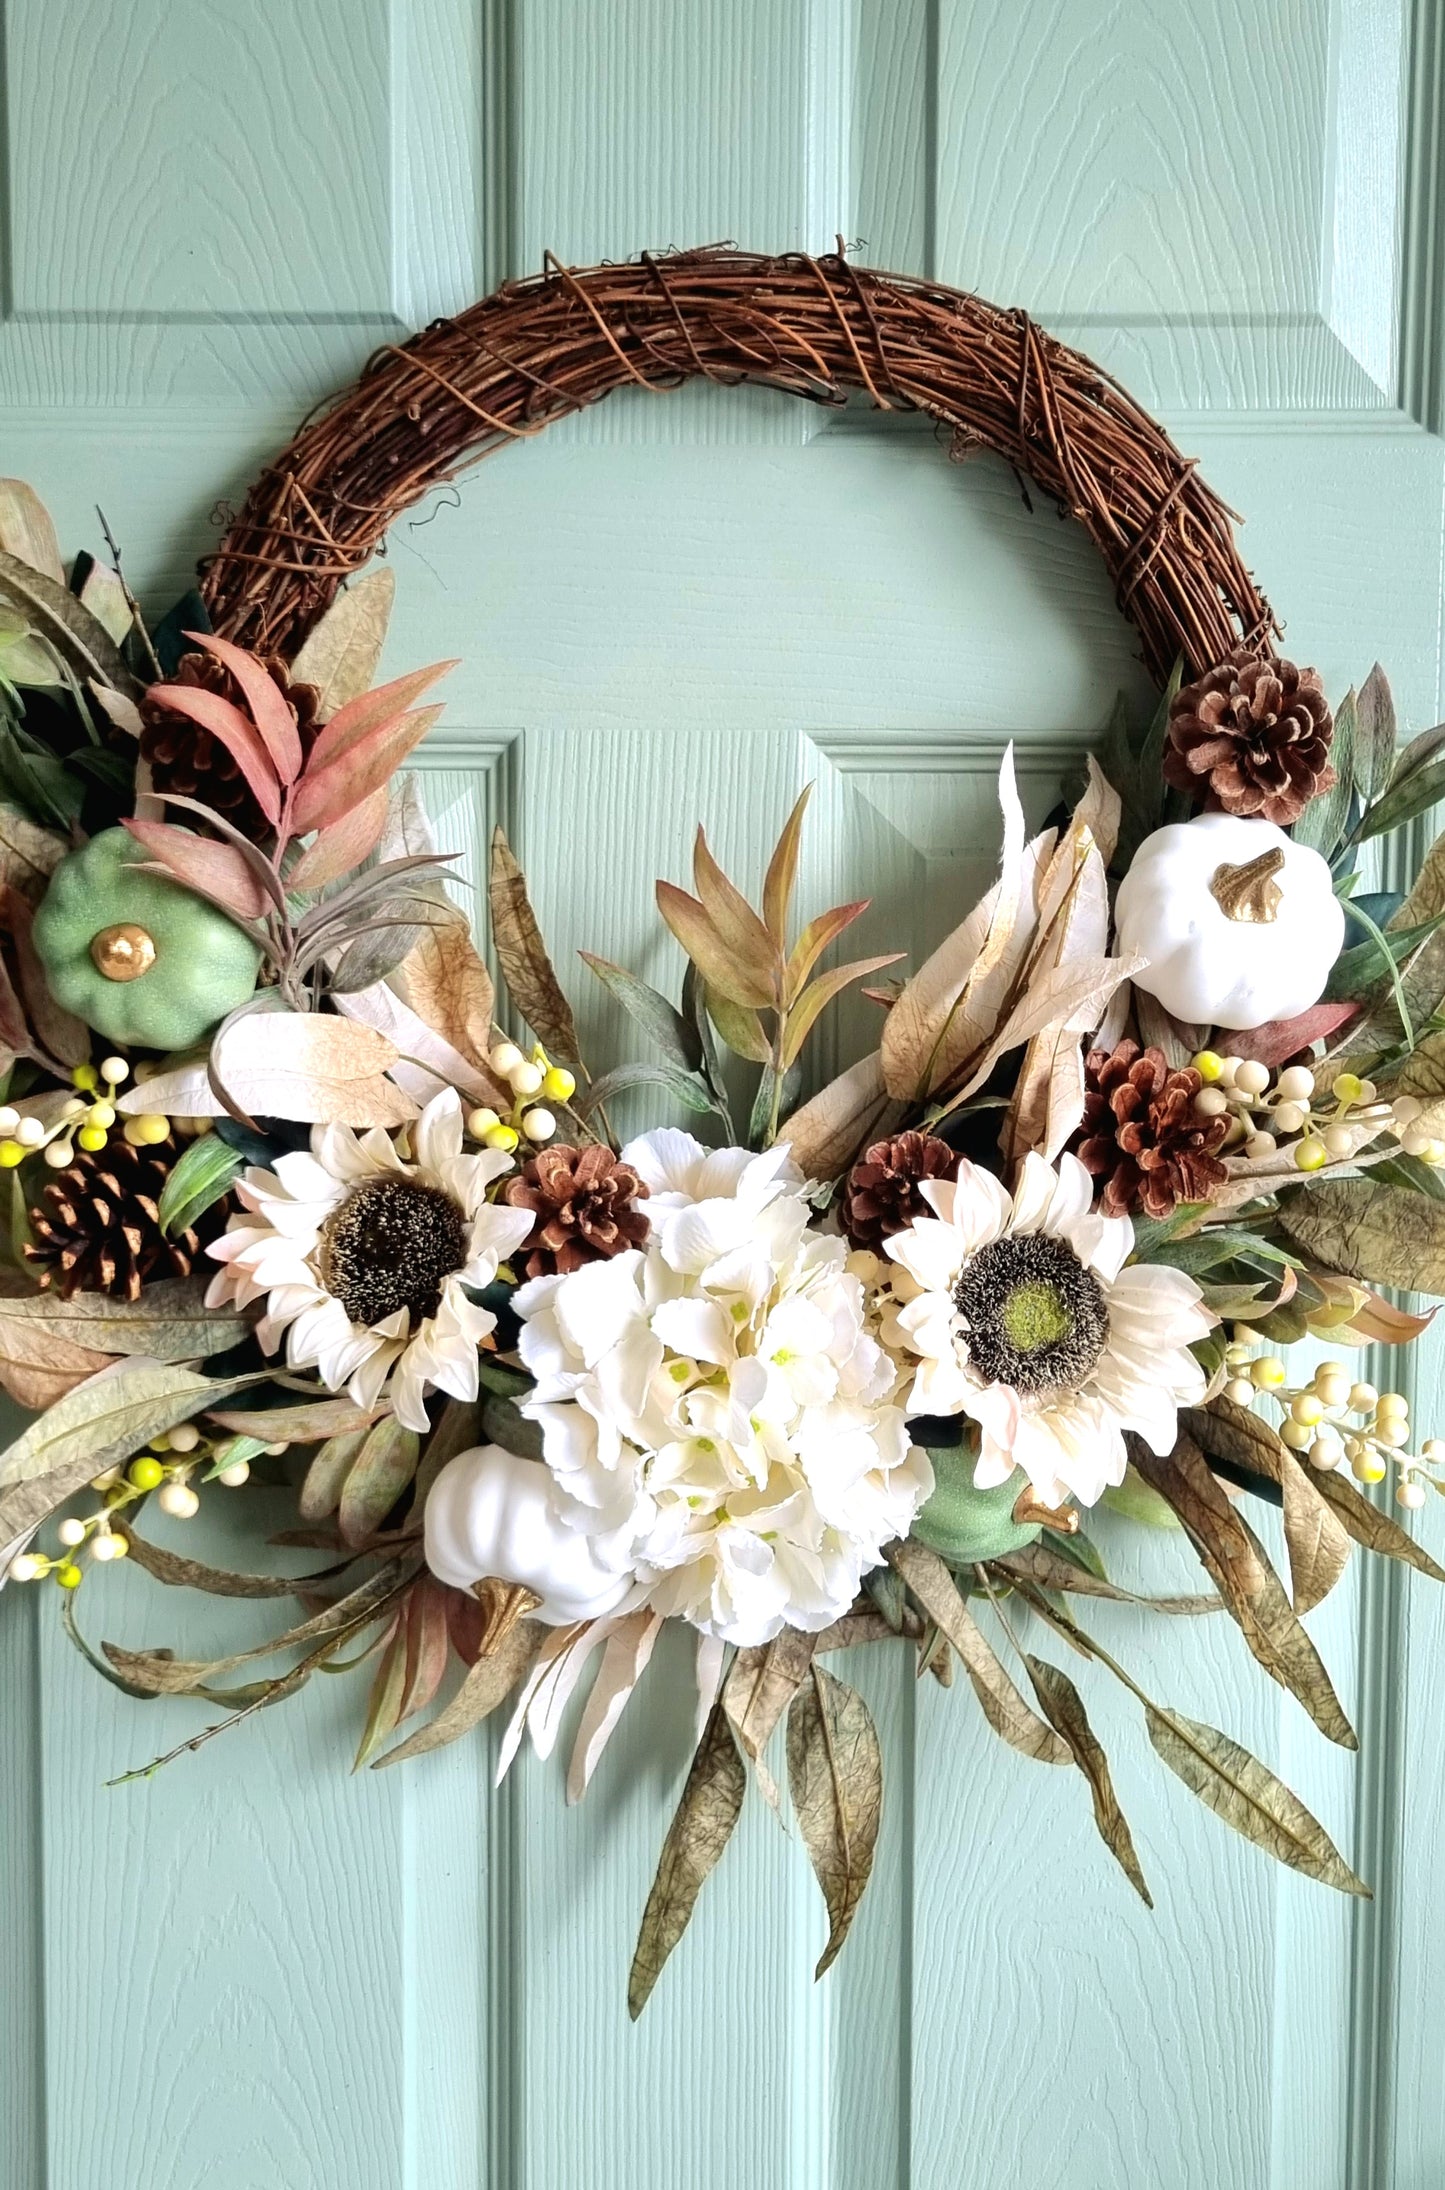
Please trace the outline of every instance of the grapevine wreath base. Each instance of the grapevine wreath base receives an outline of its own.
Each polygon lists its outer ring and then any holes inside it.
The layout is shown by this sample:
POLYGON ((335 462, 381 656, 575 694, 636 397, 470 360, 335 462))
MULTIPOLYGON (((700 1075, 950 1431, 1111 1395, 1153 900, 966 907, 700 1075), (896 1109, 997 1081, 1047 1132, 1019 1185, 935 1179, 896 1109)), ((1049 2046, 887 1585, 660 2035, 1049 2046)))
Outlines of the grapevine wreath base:
POLYGON ((261 475, 196 592, 148 627, 114 561, 63 560, 44 503, 22 482, 0 482, 0 1162, 8 1176, 0 1379, 33 1419, 0 1458, 0 1565, 15 1582, 54 1582, 70 1639, 129 1696, 192 1695, 209 1713, 176 1756, 344 1665, 370 1683, 356 1762, 385 1767, 460 1737, 504 1706, 499 1773, 527 1734, 544 1755, 584 1680, 567 1786, 579 1798, 668 1618, 696 1632, 700 1739, 642 1919, 628 2002, 639 2013, 737 1819, 750 1771, 778 1802, 766 1752, 784 1720, 788 1787, 839 1952, 868 1880, 883 1796, 879 1737, 837 1653, 894 1641, 945 1684, 957 1657, 991 1730, 1038 1763, 1079 1768, 1109 1852, 1150 1895, 1081 1693, 1054 1646, 1126 1685, 1164 1766, 1266 1853, 1348 1894, 1368 1891, 1303 1803, 1227 1734, 1153 1700, 1094 1630, 1122 1600, 1083 1524, 1097 1503, 1178 1533, 1207 1587, 1147 1602, 1175 1617, 1222 1611, 1329 1740, 1356 1740, 1302 1619, 1337 1584, 1354 1544, 1445 1579, 1407 1527, 1441 1477, 1445 1445, 1416 1437, 1405 1397, 1367 1382, 1358 1348, 1410 1344, 1428 1325, 1377 1288, 1445 1292, 1445 839, 1415 858, 1407 894, 1370 885, 1376 850, 1445 791, 1445 726, 1402 743, 1379 666, 1332 710, 1318 676, 1277 656, 1275 620, 1237 556, 1230 513, 1118 385, 1014 311, 845 261, 712 250, 586 270, 549 267, 378 357, 261 475), (430 667, 373 688, 393 579, 366 566, 398 513, 474 459, 626 386, 661 392, 696 377, 929 414, 959 453, 991 447, 1087 527, 1162 693, 1151 722, 1117 711, 1071 801, 1030 838, 1004 756, 999 878, 920 968, 833 951, 862 905, 793 908, 808 790, 785 819, 755 906, 696 837, 690 890, 659 880, 657 910, 687 959, 677 999, 592 953, 582 959, 639 1028, 638 1059, 594 1079, 517 861, 496 833, 488 911, 505 1015, 403 765, 437 714, 430 667), (298 1602, 291 1625, 218 1662, 85 1640, 76 1595, 92 1568, 126 1556, 167 1584, 298 1602), (303 1577, 225 1573, 155 1544, 145 1507, 181 1520, 257 1478, 293 1485, 303 1577), (856 982, 878 1007, 879 1047, 806 1095, 811 1034, 856 982), (608 1103, 645 1086, 666 1122, 619 1145, 608 1103), (1289 1578, 1278 1576, 1249 1518, 1254 1500, 1281 1507, 1289 1578), (1277 1349, 1318 1334, 1344 1355, 1295 1376, 1277 1349))

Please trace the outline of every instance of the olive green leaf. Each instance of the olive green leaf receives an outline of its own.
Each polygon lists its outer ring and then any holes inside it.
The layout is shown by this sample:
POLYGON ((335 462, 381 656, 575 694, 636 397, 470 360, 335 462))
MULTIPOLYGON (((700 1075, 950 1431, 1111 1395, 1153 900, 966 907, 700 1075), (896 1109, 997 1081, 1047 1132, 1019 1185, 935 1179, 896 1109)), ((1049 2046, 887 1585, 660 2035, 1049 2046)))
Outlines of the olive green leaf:
POLYGON ((149 1543, 131 1524, 118 1520, 113 1526, 127 1538, 130 1555, 137 1566, 163 1585, 194 1589, 223 1598, 264 1599, 298 1596, 344 1571, 338 1565, 306 1575, 292 1577, 256 1574, 216 1568, 149 1543))
POLYGON ((407 1679, 408 1646, 405 1626, 399 1616, 383 1649, 370 1692, 366 1717, 352 1767, 353 1772, 361 1769, 371 1758, 379 1746, 396 1728, 402 1716, 407 1679))
POLYGON ((1281 1493, 1294 1608, 1300 1615, 1312 1609, 1334 1588, 1349 1561, 1350 1539, 1343 1525, 1322 1495, 1318 1477, 1308 1474, 1275 1431, 1249 1409, 1240 1407, 1221 1395, 1207 1407, 1182 1410, 1180 1421, 1210 1459, 1227 1461, 1276 1485, 1281 1493))
POLYGON ((691 1765, 679 1805, 667 1833, 643 1917, 629 1977, 628 2008, 632 2021, 641 2014, 665 1963, 686 1928, 704 1882, 720 1858, 738 1821, 746 1786, 746 1770, 720 1699, 713 1707, 691 1765))
POLYGON ((1445 1582, 1445 1571, 1412 1536, 1340 1474, 1332 1471, 1319 1475, 1317 1487, 1353 1539, 1375 1553, 1406 1563, 1437 1582, 1445 1582))
POLYGON ((144 1357, 122 1361, 73 1389, 33 1422, 0 1456, 0 1488, 48 1477, 84 1461, 92 1478, 137 1452, 148 1439, 261 1378, 253 1375, 220 1380, 144 1357))
POLYGON ((304 1523, 316 1523, 336 1512, 348 1476, 367 1438, 366 1429, 356 1429, 331 1436, 320 1445, 309 1463, 298 1497, 298 1512, 304 1523))
POLYGON ((1381 664, 1376 662, 1361 687, 1357 698, 1353 771, 1358 790, 1365 801, 1379 795, 1388 783, 1393 766, 1397 734, 1396 715, 1389 681, 1381 664))
MULTIPOLYGON (((167 1176, 157 1208, 162 1230, 170 1237, 188 1230, 198 1217, 225 1195, 246 1162, 242 1155, 212 1132, 192 1141, 167 1176)), ((221 1349, 213 1346, 196 1351, 213 1352, 221 1349)))
POLYGON ((639 1027, 683 1074, 697 1074, 703 1063, 702 1044, 695 1025, 657 991, 624 968, 584 950, 578 955, 639 1027))
POLYGON ((1150 1741, 1165 1764, 1227 1824, 1286 1865, 1346 1893, 1369 1899, 1372 1893, 1345 1862, 1319 1822, 1297 1797, 1248 1751, 1217 1730, 1164 1707, 1144 1703, 1150 1741))
POLYGON ((1025 1660, 1037 1698, 1048 1720, 1067 1745, 1090 1786, 1096 1829, 1147 1906, 1154 1906, 1127 1823, 1114 1790, 1105 1752, 1093 1731, 1077 1689, 1067 1675, 1048 1662, 1026 1653, 1025 1660))
POLYGON ((93 678, 127 696, 136 696, 140 688, 105 626, 61 583, 0 548, 0 597, 19 609, 83 683, 93 678))
POLYGON ((1031 1710, 972 1617, 942 1559, 922 1544, 907 1538, 888 1547, 887 1558, 960 1657, 988 1723, 1001 1738, 1027 1756, 1048 1764, 1067 1765, 1073 1761, 1066 1743, 1031 1710))
POLYGON ((1281 1206, 1278 1219, 1292 1241, 1311 1258, 1340 1273, 1370 1282, 1445 1295, 1445 1208, 1427 1197, 1364 1179, 1335 1179, 1293 1194, 1281 1206))
POLYGON ((394 1416, 386 1416, 367 1433, 356 1459, 346 1474, 339 1497, 339 1527, 344 1542, 355 1547, 374 1534, 415 1475, 421 1444, 417 1432, 402 1427, 394 1416))
POLYGON ((528 895, 524 874, 513 854, 500 825, 493 833, 489 887, 493 944, 513 1004, 556 1063, 581 1064, 581 1052, 571 1008, 557 978, 528 895))
POLYGON ((829 1937, 813 1974, 820 1979, 839 1954, 868 1883, 877 1843, 882 1807, 882 1758, 876 1727, 861 1695, 816 1664, 788 1710, 787 1751, 790 1794, 801 1833, 824 1897, 830 1924, 829 1937))
POLYGON ((268 1443, 317 1443, 339 1434, 366 1427, 390 1409, 387 1402, 364 1410, 347 1398, 330 1398, 259 1410, 212 1409, 211 1419, 222 1427, 238 1434, 258 1436, 268 1443))
POLYGON ((536 1624, 523 1619, 507 1631, 495 1648, 470 1667, 461 1685, 437 1716, 392 1750, 374 1760, 372 1769, 382 1769, 441 1748, 464 1735, 499 1707, 515 1687, 531 1663, 539 1640, 536 1624))

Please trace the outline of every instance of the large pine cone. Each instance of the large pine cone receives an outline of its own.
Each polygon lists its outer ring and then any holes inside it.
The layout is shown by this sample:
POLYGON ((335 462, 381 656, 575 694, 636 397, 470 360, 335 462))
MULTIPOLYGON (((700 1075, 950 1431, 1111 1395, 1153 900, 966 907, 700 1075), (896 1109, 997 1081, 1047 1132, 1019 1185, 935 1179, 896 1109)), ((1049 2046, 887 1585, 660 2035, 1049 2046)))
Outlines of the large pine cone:
POLYGON ((82 1290, 133 1301, 151 1279, 190 1274, 201 1251, 202 1235, 213 1238, 225 1222, 225 1203, 216 1203, 204 1216, 199 1227, 168 1238, 161 1230, 157 1206, 168 1173, 177 1158, 173 1145, 137 1148, 116 1132, 102 1151, 78 1151, 70 1165, 49 1179, 28 1216, 33 1239, 23 1250, 41 1288, 54 1288, 67 1300, 82 1290))
POLYGON ((1310 799, 1332 787, 1337 778, 1328 758, 1334 722, 1317 672, 1288 662, 1240 652, 1179 691, 1170 707, 1167 745, 1162 764, 1165 780, 1207 810, 1263 818, 1285 828, 1294 822, 1310 799))
MULTIPOLYGON (((210 731, 148 696, 141 702, 142 728, 139 744, 140 758, 149 765, 153 789, 202 801, 254 842, 270 828, 230 751, 210 731)), ((285 663, 278 657, 264 657, 262 664, 287 702, 298 729, 304 756, 308 756, 321 727, 317 719, 318 695, 313 685, 290 682, 285 663)), ((204 689, 227 699, 247 713, 243 695, 230 670, 214 656, 199 650, 183 655, 170 682, 204 689)), ((199 817, 181 816, 187 826, 195 826, 199 817)))
POLYGON ((841 1219, 845 1233, 857 1249, 878 1252, 886 1239, 921 1218, 935 1214, 919 1190, 925 1180, 955 1178, 960 1154, 939 1137, 915 1130, 872 1144, 851 1170, 842 1196, 841 1219))
POLYGON ((1125 1039, 1112 1052, 1096 1051, 1087 1056, 1085 1112, 1076 1152, 1088 1171, 1105 1182, 1096 1205, 1108 1216, 1127 1215, 1141 1209, 1153 1219, 1165 1218, 1180 1201, 1207 1202, 1228 1174, 1216 1154, 1228 1130, 1228 1117, 1200 1117, 1193 1108, 1202 1080, 1193 1066, 1170 1070, 1162 1050, 1125 1039))
POLYGON ((510 1205, 533 1211, 535 1222, 518 1255, 528 1278, 569 1273, 590 1262, 606 1259, 644 1243, 649 1227, 648 1215, 635 1204, 646 1199, 649 1191, 635 1170, 600 1143, 583 1148, 555 1144, 528 1158, 520 1175, 508 1182, 503 1196, 510 1205))

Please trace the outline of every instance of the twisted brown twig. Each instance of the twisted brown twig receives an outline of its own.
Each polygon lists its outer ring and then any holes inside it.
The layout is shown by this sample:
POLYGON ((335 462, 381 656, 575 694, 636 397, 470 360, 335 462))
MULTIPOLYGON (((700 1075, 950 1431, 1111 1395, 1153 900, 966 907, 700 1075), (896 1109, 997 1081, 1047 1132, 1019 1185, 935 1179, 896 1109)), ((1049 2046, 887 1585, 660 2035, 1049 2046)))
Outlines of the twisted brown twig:
POLYGON ((1242 643, 1267 649, 1278 626, 1235 547, 1232 514, 1149 415, 1091 361, 1044 334, 1028 317, 942 285, 854 266, 838 254, 761 257, 721 247, 577 271, 549 259, 542 275, 506 285, 453 320, 439 320, 404 346, 390 346, 262 472, 204 577, 203 592, 218 631, 257 650, 291 654, 347 577, 367 563, 398 514, 497 446, 525 437, 627 385, 662 393, 698 376, 726 385, 761 384, 832 406, 859 392, 880 409, 922 411, 950 430, 952 454, 992 448, 1084 525, 1113 575, 1119 605, 1139 630, 1146 664, 1161 682, 1179 656, 1198 673, 1242 643))

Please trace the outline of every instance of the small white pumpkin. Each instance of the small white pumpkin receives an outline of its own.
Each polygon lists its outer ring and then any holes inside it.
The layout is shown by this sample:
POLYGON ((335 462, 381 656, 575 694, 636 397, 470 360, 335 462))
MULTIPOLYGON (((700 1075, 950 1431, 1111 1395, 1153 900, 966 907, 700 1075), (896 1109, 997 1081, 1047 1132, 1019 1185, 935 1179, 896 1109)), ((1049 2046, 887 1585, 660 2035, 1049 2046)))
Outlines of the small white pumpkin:
POLYGON ((1140 846, 1116 896, 1116 932, 1121 952, 1137 951, 1150 961, 1133 979, 1182 1022, 1240 1030, 1299 1015, 1320 998, 1343 942, 1345 918, 1325 859, 1266 820, 1210 813, 1154 832, 1140 846))
POLYGON ((427 1498, 424 1517, 425 1553, 429 1567, 441 1582, 466 1591, 484 1577, 526 1586, 542 1599, 530 1616, 549 1626, 599 1618, 616 1609, 635 1584, 631 1569, 607 1563, 615 1540, 587 1535, 567 1522, 551 1471, 542 1463, 490 1445, 463 1451, 442 1468, 427 1498))

